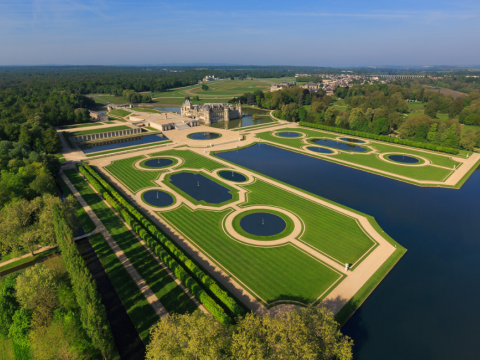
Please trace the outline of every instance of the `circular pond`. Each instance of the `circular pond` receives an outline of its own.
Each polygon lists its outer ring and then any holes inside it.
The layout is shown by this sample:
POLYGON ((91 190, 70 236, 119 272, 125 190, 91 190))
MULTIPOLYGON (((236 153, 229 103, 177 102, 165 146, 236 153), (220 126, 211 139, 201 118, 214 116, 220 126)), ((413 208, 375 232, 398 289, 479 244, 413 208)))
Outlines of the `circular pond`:
POLYGON ((230 171, 224 170, 226 171, 222 171, 218 172, 218 175, 224 179, 236 182, 243 182, 247 180, 247 177, 242 174, 239 173, 234 171, 230 171))
POLYGON ((143 193, 142 196, 143 201, 152 206, 159 207, 164 207, 172 205, 174 203, 174 199, 169 193, 159 190, 150 190, 143 193))
POLYGON ((333 151, 325 148, 313 146, 311 147, 307 147, 307 149, 313 151, 321 153, 329 154, 333 153, 333 151))
POLYGON ((340 138, 340 140, 347 141, 347 142, 360 143, 364 143, 366 142, 358 139, 352 138, 340 138))
POLYGON ((207 140, 216 139, 222 136, 220 135, 222 134, 210 132, 196 132, 198 133, 193 133, 188 135, 188 138, 198 140, 207 140))
POLYGON ((287 137, 292 137, 290 138, 299 137, 302 135, 300 133, 292 132, 281 132, 277 133, 278 136, 287 137))
POLYGON ((286 223, 284 219, 277 215, 271 213, 261 212, 254 212, 243 217, 240 221, 240 227, 246 232, 253 235, 258 236, 271 236, 276 235, 284 231, 286 227, 286 223))
POLYGON ((153 168, 159 168, 169 166, 175 162, 171 159, 165 158, 158 158, 156 159, 152 159, 145 161, 142 165, 146 167, 153 168))
POLYGON ((388 158, 390 160, 397 162, 410 164, 419 163, 420 160, 414 157, 402 155, 389 155, 388 158))

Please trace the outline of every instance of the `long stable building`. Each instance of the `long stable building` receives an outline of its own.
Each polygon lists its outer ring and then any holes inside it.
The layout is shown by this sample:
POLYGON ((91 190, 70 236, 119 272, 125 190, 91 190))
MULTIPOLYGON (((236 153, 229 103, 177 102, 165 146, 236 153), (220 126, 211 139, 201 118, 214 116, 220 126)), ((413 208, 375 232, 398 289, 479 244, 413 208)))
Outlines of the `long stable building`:
POLYGON ((206 103, 201 106, 197 105, 193 105, 189 99, 187 99, 181 108, 181 116, 191 118, 207 124, 224 121, 227 121, 240 118, 242 117, 242 106, 240 102, 235 107, 226 103, 206 103))

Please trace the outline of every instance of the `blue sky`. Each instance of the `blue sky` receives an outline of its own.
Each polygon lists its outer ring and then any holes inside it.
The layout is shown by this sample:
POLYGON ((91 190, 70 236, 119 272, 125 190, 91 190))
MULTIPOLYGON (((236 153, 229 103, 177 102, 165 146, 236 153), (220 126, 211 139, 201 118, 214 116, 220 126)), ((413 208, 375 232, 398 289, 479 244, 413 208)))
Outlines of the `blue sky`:
POLYGON ((0 65, 72 64, 87 65, 155 64, 176 63, 216 63, 270 65, 356 66, 402 65, 480 65, 480 1, 319 1, 290 1, 276 0, 228 2, 224 1, 161 1, 141 0, 137 1, 85 0, 0 0, 0 65))

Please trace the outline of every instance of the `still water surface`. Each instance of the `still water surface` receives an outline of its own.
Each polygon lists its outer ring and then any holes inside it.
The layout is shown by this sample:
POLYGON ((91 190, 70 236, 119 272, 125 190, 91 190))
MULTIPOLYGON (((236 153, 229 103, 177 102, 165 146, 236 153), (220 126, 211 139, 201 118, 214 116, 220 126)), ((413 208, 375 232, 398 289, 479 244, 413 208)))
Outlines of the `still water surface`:
POLYGON ((99 141, 91 143, 80 144, 79 146, 81 150, 85 153, 91 153, 103 151, 108 150, 120 149, 126 147, 134 146, 169 140, 168 138, 155 135, 147 135, 145 136, 138 136, 120 139, 114 140, 99 141))
POLYGON ((479 333, 480 315, 480 207, 480 171, 475 171, 461 189, 423 188, 267 145, 261 144, 237 151, 221 153, 217 156, 375 217, 380 226, 393 238, 407 248, 407 252, 341 330, 355 340, 354 358, 367 360, 442 359, 478 359, 480 351, 479 333))

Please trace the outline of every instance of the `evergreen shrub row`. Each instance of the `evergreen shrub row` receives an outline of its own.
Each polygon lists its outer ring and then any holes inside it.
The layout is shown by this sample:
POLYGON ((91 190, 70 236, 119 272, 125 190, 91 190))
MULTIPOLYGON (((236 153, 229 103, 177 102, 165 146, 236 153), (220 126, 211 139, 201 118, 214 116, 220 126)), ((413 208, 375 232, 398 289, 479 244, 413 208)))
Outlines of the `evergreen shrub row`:
POLYGON ((387 136, 355 131, 333 127, 326 126, 319 124, 315 124, 307 122, 300 122, 299 124, 302 126, 335 132, 350 135, 362 137, 393 143, 415 147, 425 149, 442 152, 455 155, 459 154, 459 150, 447 147, 444 147, 432 144, 401 139, 387 136))
POLYGON ((83 327, 95 347, 100 350, 105 359, 111 358, 115 351, 113 337, 111 333, 104 306, 101 301, 95 285, 92 280, 91 275, 75 244, 73 233, 67 224, 63 214, 58 205, 53 204, 54 228, 57 242, 61 251, 65 265, 69 275, 76 298, 80 308, 80 316, 83 327))
MULTIPOLYGON (((243 314, 242 309, 237 303, 222 290, 218 286, 212 279, 205 274, 191 261, 149 221, 147 220, 117 192, 90 167, 86 164, 78 168, 96 190, 102 195, 132 228, 147 244, 155 253, 170 269, 175 275, 192 293, 205 307, 218 320, 224 324, 230 324, 232 320, 228 314, 216 302, 212 297, 207 294, 204 290, 197 282, 161 245, 167 248, 201 281, 203 280, 214 289, 217 287, 226 296, 226 300, 218 297, 222 302, 229 304, 233 301, 233 307, 239 314, 243 314), (197 273, 191 270, 197 268, 197 273), (134 219, 141 221, 142 225, 134 219), (111 194, 117 199, 117 201, 110 195, 111 194), (105 190, 110 191, 110 194, 105 190)), ((223 294, 217 291, 221 295, 223 294)))

